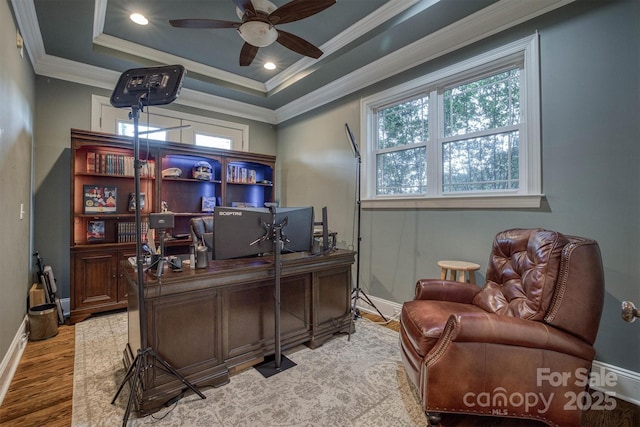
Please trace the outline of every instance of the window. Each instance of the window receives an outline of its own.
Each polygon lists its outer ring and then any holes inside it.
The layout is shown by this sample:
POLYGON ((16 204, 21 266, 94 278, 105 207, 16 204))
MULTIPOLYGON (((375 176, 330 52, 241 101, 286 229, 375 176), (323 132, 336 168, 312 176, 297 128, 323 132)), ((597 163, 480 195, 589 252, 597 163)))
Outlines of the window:
MULTIPOLYGON (((248 151, 249 129, 247 125, 231 122, 169 110, 158 106, 154 106, 146 109, 140 114, 139 121, 140 138, 147 138, 146 130, 162 129, 161 131, 147 134, 149 138, 159 140, 241 151, 248 151)), ((121 135, 133 136, 133 120, 129 118, 130 109, 122 108, 115 108, 110 105, 109 99, 95 95, 92 98, 92 130, 121 135)))
MULTIPOLYGON (((167 140, 167 131, 150 132, 161 128, 157 127, 140 125, 139 123, 138 129, 139 135, 142 139, 147 137, 150 139, 165 141, 167 140)), ((121 135, 133 137, 135 132, 133 123, 118 121, 117 124, 117 130, 116 134, 121 135)))
POLYGON ((441 97, 444 111, 442 123, 444 134, 442 141, 442 193, 450 193, 468 191, 490 191, 519 189, 518 160, 520 113, 520 68, 514 68, 506 71, 497 73, 446 89, 441 97))
POLYGON ((533 36, 368 98, 362 101, 363 140, 368 144, 363 151, 364 174, 363 179, 364 207, 538 207, 541 199, 539 92, 537 52, 537 36, 533 36))
POLYGON ((426 151, 428 136, 428 115, 429 97, 425 96, 382 109, 378 111, 377 124, 376 171, 377 178, 376 187, 376 194, 392 195, 397 194, 424 194, 426 190, 426 151))
POLYGON ((232 139, 224 136, 209 135, 201 133, 195 133, 195 144, 201 146, 224 149, 231 149, 232 143, 232 139))

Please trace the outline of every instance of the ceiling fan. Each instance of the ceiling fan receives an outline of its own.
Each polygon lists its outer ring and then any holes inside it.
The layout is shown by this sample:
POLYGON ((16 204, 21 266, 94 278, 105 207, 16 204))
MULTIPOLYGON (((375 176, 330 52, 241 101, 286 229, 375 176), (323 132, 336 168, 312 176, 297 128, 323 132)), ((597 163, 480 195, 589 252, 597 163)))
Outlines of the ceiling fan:
POLYGON ((284 24, 300 20, 318 13, 336 3, 336 0, 293 0, 279 7, 267 0, 233 0, 237 8, 236 11, 242 22, 237 22, 198 18, 190 19, 177 19, 169 21, 172 26, 176 27, 196 29, 213 29, 236 28, 238 32, 245 42, 241 50, 239 62, 241 66, 247 66, 251 64, 260 47, 265 47, 276 41, 285 47, 300 54, 318 59, 324 52, 309 42, 293 34, 274 28, 279 24, 284 24))

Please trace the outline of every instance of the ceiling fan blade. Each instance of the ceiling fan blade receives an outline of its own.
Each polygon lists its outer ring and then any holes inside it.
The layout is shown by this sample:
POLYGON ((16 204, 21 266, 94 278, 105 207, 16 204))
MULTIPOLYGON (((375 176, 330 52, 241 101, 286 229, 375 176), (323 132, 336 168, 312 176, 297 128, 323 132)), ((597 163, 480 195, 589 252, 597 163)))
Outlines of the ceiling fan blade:
POLYGON ((292 22, 306 18, 320 12, 336 3, 336 0, 292 0, 272 12, 268 17, 269 21, 274 25, 292 22))
POLYGON ((309 42, 295 35, 281 30, 277 30, 278 34, 277 42, 289 49, 303 55, 317 59, 324 53, 321 50, 309 42))
POLYGON ((239 64, 241 66, 249 66, 254 59, 257 53, 259 48, 250 44, 245 42, 242 48, 240 53, 239 64))
POLYGON ((255 16, 256 12, 251 0, 233 0, 233 1, 238 8, 245 14, 245 13, 249 15, 250 16, 255 16))
POLYGON ((181 28, 202 29, 208 29, 231 28, 237 28, 242 24, 240 23, 210 19, 177 19, 169 21, 172 26, 181 28))

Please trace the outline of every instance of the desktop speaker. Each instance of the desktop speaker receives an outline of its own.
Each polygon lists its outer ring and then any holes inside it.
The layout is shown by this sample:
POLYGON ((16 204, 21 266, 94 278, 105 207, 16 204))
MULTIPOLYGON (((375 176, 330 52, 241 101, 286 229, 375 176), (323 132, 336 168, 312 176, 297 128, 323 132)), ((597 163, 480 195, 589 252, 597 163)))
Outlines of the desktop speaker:
POLYGON ((149 228, 154 229, 159 229, 174 228, 174 213, 149 213, 149 228))

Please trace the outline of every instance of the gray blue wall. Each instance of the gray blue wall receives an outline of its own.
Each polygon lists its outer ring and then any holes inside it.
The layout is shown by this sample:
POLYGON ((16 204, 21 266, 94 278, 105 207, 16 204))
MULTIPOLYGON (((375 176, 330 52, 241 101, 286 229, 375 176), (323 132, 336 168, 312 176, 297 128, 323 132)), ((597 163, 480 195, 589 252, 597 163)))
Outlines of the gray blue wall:
POLYGON ((497 232, 512 227, 547 227, 565 233, 595 238, 601 246, 606 278, 606 302, 597 343, 597 360, 640 373, 640 321, 629 325, 620 319, 620 301, 629 299, 640 305, 640 84, 640 3, 632 0, 610 2, 579 2, 428 64, 311 113, 278 126, 278 160, 283 204, 311 204, 318 208, 329 206, 329 223, 343 246, 354 246, 355 174, 356 164, 343 132, 344 123, 348 122, 353 129, 359 129, 361 97, 498 45, 540 31, 543 189, 547 199, 540 209, 522 210, 403 209, 362 211, 361 286, 368 295, 399 303, 412 298, 416 279, 426 277, 439 277, 438 259, 458 259, 476 262, 482 266, 479 279, 483 279, 492 239, 497 232))
POLYGON ((25 316, 27 305, 26 299, 31 282, 32 248, 32 158, 34 136, 33 129, 35 107, 34 74, 25 49, 23 58, 16 47, 16 34, 17 28, 7 2, 0 2, 0 237, 0 258, 1 262, 0 279, 0 355, 4 355, 9 348, 25 316), (24 206, 24 218, 20 219, 20 205, 24 206))

